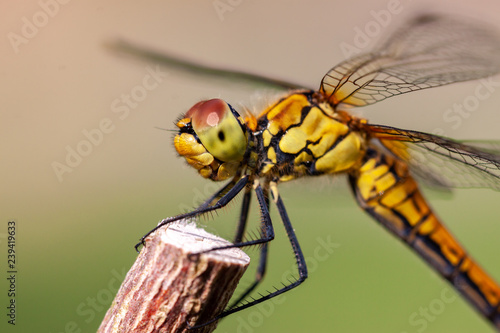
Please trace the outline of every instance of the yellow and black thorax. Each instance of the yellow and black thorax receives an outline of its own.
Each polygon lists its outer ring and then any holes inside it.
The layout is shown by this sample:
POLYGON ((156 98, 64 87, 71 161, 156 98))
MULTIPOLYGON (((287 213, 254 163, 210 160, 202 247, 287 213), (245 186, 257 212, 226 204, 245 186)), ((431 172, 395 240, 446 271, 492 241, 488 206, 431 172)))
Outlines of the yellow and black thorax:
POLYGON ((291 94, 281 99, 262 112, 257 119, 256 129, 253 133, 257 140, 257 145, 259 160, 257 170, 258 176, 277 175, 281 182, 308 175, 332 174, 348 170, 361 160, 366 146, 366 139, 363 133, 356 130, 356 124, 358 120, 342 112, 337 112, 314 91, 299 91, 291 94))

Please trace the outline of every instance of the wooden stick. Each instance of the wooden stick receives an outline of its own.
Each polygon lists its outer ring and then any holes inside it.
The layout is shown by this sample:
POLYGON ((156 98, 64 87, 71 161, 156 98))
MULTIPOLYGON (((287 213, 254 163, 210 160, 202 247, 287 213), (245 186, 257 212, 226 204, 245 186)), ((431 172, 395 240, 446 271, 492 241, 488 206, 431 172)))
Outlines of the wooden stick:
MULTIPOLYGON (((235 248, 210 252, 196 256, 189 255, 211 248, 229 245, 230 243, 197 227, 192 223, 181 221, 159 230, 146 239, 146 244, 128 273, 103 321, 97 333, 124 332, 188 332, 189 325, 196 326, 211 320, 225 308, 236 287, 239 280, 249 264, 250 259, 242 250, 235 248)), ((189 332, 211 332, 217 327, 217 321, 211 324, 189 332)))

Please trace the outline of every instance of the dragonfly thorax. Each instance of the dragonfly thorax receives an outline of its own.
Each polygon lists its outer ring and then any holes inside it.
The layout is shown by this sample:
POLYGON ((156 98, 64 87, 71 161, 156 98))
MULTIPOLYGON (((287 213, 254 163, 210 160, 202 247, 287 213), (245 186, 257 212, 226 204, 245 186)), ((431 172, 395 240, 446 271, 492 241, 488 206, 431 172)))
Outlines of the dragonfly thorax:
POLYGON ((286 181, 303 176, 329 174, 344 172, 348 170, 360 161, 365 152, 366 138, 355 126, 357 121, 363 121, 335 111, 330 104, 321 99, 314 91, 300 91, 291 94, 281 99, 262 113, 258 119, 258 131, 261 135, 259 142, 261 161, 259 169, 259 175, 264 176, 271 174, 281 181, 286 181))

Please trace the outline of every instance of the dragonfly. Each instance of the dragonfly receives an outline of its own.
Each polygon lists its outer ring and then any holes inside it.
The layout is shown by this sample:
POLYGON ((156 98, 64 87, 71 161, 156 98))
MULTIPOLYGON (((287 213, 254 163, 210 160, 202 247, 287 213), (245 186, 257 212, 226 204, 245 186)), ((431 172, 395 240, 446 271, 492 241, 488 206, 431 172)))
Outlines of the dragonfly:
POLYGON ((459 82, 484 78, 500 72, 500 38, 497 33, 481 24, 439 15, 421 15, 410 21, 394 33, 371 52, 354 56, 331 68, 322 79, 319 90, 306 89, 296 84, 242 72, 237 72, 197 65, 173 58, 166 59, 172 65, 196 71, 265 83, 285 90, 284 94, 271 103, 257 117, 247 111, 243 116, 224 100, 218 98, 197 102, 176 123, 174 145, 178 154, 203 177, 215 181, 228 182, 197 208, 189 212, 165 219, 143 237, 136 247, 143 245, 147 236, 167 224, 183 219, 190 219, 221 209, 242 192, 243 197, 241 211, 233 244, 222 248, 260 245, 259 261, 254 281, 243 294, 211 322, 275 297, 302 284, 308 276, 306 261, 278 188, 278 184, 301 178, 345 174, 355 199, 362 210, 404 243, 453 286, 493 326, 500 330, 500 286, 473 259, 452 235, 434 212, 422 194, 418 182, 444 189, 459 188, 488 188, 500 191, 500 143, 491 141, 461 141, 422 132, 371 123, 348 112, 349 108, 371 105, 397 95, 459 82), (265 276, 269 244, 275 237, 273 222, 269 213, 271 202, 276 207, 292 248, 299 277, 259 298, 248 298, 265 276), (258 238, 246 240, 245 233, 253 192, 256 197, 261 219, 258 238))

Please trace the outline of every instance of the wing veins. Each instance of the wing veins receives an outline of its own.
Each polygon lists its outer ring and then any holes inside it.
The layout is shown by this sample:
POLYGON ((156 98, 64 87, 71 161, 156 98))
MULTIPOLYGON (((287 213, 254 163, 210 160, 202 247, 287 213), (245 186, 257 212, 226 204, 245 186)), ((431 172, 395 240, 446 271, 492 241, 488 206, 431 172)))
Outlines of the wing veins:
POLYGON ((446 138, 422 132, 401 129, 388 126, 366 124, 366 130, 372 134, 372 138, 378 141, 385 148, 393 154, 407 163, 414 174, 429 185, 447 188, 456 187, 488 187, 495 190, 500 191, 500 149, 490 149, 473 145, 473 143, 467 144, 446 138))
POLYGON ((500 36, 479 24, 446 17, 432 16, 423 16, 392 36, 376 52, 361 54, 342 62, 327 73, 322 80, 320 90, 334 107, 341 103, 357 106, 369 105, 390 97, 413 91, 490 76, 500 71, 500 59, 496 56, 500 51, 500 36))

